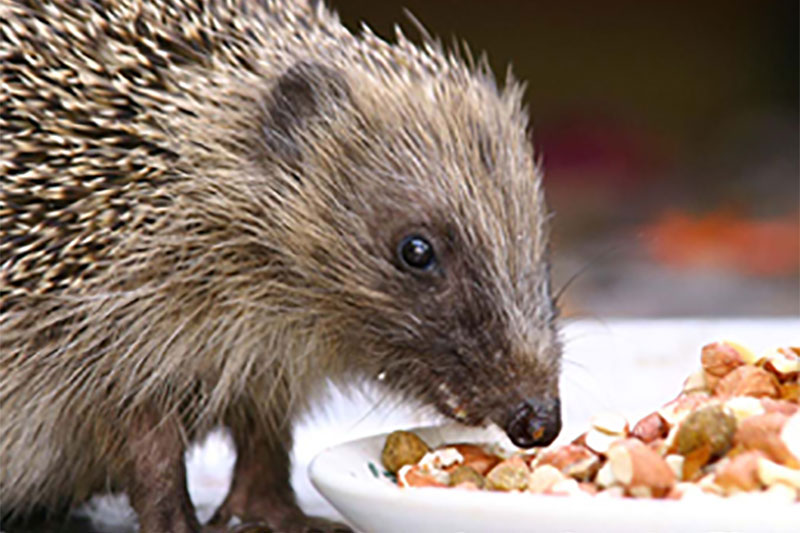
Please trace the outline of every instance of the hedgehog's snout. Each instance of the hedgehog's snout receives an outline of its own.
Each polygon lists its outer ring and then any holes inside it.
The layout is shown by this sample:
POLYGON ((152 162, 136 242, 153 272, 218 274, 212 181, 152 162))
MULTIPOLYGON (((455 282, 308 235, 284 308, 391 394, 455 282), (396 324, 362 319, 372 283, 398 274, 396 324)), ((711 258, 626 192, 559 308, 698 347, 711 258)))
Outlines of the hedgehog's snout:
POLYGON ((546 397, 548 398, 534 398, 523 401, 512 409, 504 429, 508 436, 515 445, 522 448, 529 448, 535 446, 545 446, 551 443, 557 436, 561 429, 561 407, 559 398, 546 397))

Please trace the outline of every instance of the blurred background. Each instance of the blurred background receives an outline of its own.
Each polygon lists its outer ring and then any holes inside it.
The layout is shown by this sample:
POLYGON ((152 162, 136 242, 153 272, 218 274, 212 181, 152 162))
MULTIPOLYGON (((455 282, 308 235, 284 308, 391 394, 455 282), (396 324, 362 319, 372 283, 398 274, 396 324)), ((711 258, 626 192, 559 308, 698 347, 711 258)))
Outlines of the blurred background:
POLYGON ((511 65, 516 77, 527 82, 527 100, 533 124, 532 140, 542 161, 549 204, 555 215, 553 242, 555 291, 576 275, 561 299, 566 317, 608 317, 800 315, 800 184, 798 124, 798 2, 749 0, 652 2, 629 0, 586 1, 486 0, 329 0, 347 26, 356 32, 364 21, 382 37, 392 40, 397 22, 408 36, 418 41, 418 32, 402 10, 406 8, 433 34, 449 44, 456 38, 467 42, 474 53, 485 51, 500 80, 511 65))

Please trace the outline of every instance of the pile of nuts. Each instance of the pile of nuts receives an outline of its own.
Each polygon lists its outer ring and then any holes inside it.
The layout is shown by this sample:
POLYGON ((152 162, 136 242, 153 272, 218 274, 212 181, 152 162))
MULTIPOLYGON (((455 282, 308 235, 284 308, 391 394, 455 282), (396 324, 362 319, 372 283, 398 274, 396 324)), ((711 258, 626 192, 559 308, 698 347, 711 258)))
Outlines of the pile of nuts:
POLYGON ((630 427, 623 415, 601 413, 591 420, 591 428, 569 444, 513 454, 475 444, 447 444, 432 451, 416 434, 402 431, 392 433, 387 439, 382 456, 383 467, 396 476, 400 487, 453 487, 471 490, 522 491, 544 494, 679 499, 747 494, 778 501, 800 502, 800 347, 781 348, 760 357, 736 343, 718 342, 702 347, 702 369, 688 377, 679 396, 630 427))

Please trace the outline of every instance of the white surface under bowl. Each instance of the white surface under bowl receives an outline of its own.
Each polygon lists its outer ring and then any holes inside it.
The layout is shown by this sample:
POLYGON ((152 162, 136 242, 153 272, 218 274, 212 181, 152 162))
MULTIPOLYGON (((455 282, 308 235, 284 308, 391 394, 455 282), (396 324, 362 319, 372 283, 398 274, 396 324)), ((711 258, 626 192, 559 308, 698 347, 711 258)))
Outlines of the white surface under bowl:
MULTIPOLYGON (((750 532, 800 532, 800 505, 771 501, 766 498, 749 499, 709 497, 693 501, 645 500, 534 495, 529 493, 476 492, 453 489, 425 488, 400 489, 382 474, 380 455, 386 433, 335 446, 320 453, 310 465, 309 472, 313 484, 358 531, 373 533, 520 532, 536 531, 549 532, 709 532, 713 531, 750 532), (378 476, 370 467, 377 467, 378 476)), ((431 447, 448 442, 498 442, 499 437, 496 431, 449 425, 414 429, 431 447)))

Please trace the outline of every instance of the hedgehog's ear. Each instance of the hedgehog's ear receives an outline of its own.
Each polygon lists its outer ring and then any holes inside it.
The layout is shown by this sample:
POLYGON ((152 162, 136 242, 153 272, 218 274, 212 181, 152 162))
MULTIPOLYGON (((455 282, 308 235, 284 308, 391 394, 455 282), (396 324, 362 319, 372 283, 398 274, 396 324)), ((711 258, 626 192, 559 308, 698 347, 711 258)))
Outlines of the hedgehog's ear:
POLYGON ((262 118, 262 130, 266 146, 273 156, 285 163, 295 162, 301 155, 300 147, 303 137, 303 133, 315 125, 321 125, 335 116, 336 111, 349 103, 351 98, 350 90, 342 74, 334 69, 319 63, 307 62, 299 62, 281 75, 276 81, 265 97, 264 112, 262 118))

